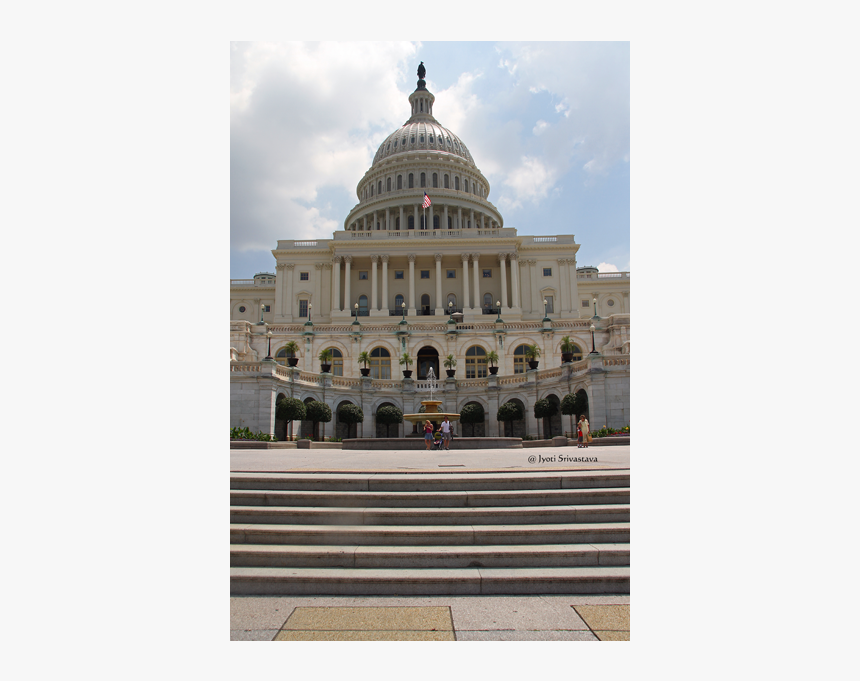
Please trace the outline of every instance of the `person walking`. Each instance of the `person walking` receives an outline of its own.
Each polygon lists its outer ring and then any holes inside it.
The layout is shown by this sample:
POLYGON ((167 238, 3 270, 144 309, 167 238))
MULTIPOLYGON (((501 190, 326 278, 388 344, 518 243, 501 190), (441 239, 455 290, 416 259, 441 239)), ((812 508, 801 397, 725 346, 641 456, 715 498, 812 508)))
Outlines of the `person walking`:
POLYGON ((579 431, 579 442, 578 447, 588 447, 588 439, 590 431, 589 423, 584 414, 582 414, 577 424, 579 431))
POLYGON ((451 435, 451 424, 446 414, 443 419, 441 426, 443 446, 446 451, 450 449, 451 435))
POLYGON ((424 426, 424 436, 426 447, 429 452, 433 443, 433 428, 432 424, 430 420, 426 420, 424 426))

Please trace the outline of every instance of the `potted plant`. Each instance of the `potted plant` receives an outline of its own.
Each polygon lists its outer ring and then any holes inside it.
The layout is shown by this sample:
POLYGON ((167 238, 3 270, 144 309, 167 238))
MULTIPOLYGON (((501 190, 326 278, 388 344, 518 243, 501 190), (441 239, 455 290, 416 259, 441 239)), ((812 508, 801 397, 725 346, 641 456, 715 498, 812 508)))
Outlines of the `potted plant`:
POLYGON ((329 373, 331 369, 331 365, 332 353, 331 349, 328 348, 321 351, 318 357, 320 361, 321 365, 321 372, 325 373, 329 373))
POLYGON ((562 355, 562 363, 567 363, 571 362, 573 357, 574 345, 571 341, 569 336, 564 336, 561 340, 561 345, 560 347, 562 355))
POLYGON ((368 376, 370 372, 368 365, 370 361, 370 355, 366 350, 358 354, 358 364, 364 364, 364 367, 360 369, 361 375, 364 376, 368 376))
POLYGON ((496 375, 498 371, 498 367, 495 365, 499 362, 499 357, 496 351, 492 350, 485 356, 489 365, 489 373, 492 375, 496 375))
POLYGON ((448 378, 453 378, 455 374, 455 368, 457 364, 457 361, 453 354, 449 354, 443 362, 443 365, 446 369, 446 373, 448 378))
POLYGON ((527 346, 524 354, 528 362, 530 369, 535 370, 538 368, 539 361, 537 361, 541 354, 540 348, 536 344, 532 344, 534 345, 527 346))
POLYGON ((403 370, 403 374, 404 378, 410 378, 412 374, 412 370, 407 367, 413 364, 413 360, 407 352, 404 352, 400 358, 398 363, 402 366, 406 366, 407 368, 403 370))
POLYGON ((298 358, 296 355, 299 349, 299 346, 297 342, 293 340, 291 340, 285 344, 284 348, 288 355, 287 362, 289 367, 293 367, 297 366, 298 362, 298 358))

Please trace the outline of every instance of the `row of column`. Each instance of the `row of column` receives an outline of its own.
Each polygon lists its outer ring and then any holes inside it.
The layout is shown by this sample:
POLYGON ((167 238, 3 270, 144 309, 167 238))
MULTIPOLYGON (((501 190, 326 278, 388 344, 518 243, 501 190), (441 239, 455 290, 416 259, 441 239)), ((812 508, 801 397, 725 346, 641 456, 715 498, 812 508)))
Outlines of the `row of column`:
MULTIPOLYGON (((353 231, 373 231, 378 218, 382 220, 381 226, 383 230, 396 230, 395 215, 392 215, 392 208, 387 208, 383 210, 373 211, 350 224, 353 231), (370 215, 370 224, 367 223, 370 215)), ((476 217, 474 209, 469 209, 465 215, 465 219, 471 227, 486 228, 496 228, 500 225, 489 216, 479 212, 476 217)), ((407 230, 406 213, 411 207, 413 213, 415 229, 420 229, 420 219, 425 213, 421 203, 399 207, 399 218, 400 230, 407 230)), ((463 208, 458 207, 455 215, 452 211, 452 229, 461 229, 465 228, 463 208)), ((443 204, 442 208, 440 225, 441 229, 448 229, 448 206, 443 204)), ((433 229, 434 206, 432 204, 426 211, 427 229, 433 229)))
MULTIPOLYGON (((463 309, 481 309, 480 292, 480 254, 461 254, 463 289, 463 309), (471 259, 472 264, 474 288, 474 298, 470 306, 469 275, 469 263, 471 259)), ((500 265, 501 275, 501 307, 508 310, 507 281, 507 270, 506 263, 509 258, 512 263, 512 287, 513 307, 521 307, 518 266, 516 253, 498 253, 497 257, 500 265)), ((351 299, 351 265, 353 256, 349 255, 342 256, 334 255, 333 260, 332 310, 342 311, 340 296, 340 263, 343 262, 345 267, 344 296, 347 308, 351 299)), ((389 255, 371 254, 371 298, 370 309, 380 310, 379 304, 377 266, 381 260, 382 266, 382 294, 381 301, 388 305, 388 269, 389 255)), ((442 276, 441 263, 444 255, 438 253, 434 255, 436 279, 436 312, 441 315, 445 309, 442 305, 442 276)), ((408 303, 409 314, 415 314, 415 282, 414 271, 415 254, 408 254, 407 259, 409 264, 408 303)), ((286 296, 290 298, 289 288, 286 296)), ((287 265, 291 270, 294 265, 287 265)))

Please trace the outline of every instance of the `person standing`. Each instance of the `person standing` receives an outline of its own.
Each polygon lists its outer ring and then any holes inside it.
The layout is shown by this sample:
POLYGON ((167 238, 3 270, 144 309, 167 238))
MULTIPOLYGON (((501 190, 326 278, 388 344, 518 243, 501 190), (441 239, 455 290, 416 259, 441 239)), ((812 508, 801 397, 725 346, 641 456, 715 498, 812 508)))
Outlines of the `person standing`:
POLYGON ((584 414, 582 414, 577 424, 580 433, 579 442, 580 442, 579 447, 588 447, 588 438, 590 431, 589 427, 589 423, 584 414))
POLYGON ((430 420, 426 420, 424 426, 424 436, 426 448, 429 452, 433 443, 433 428, 432 424, 430 420))
POLYGON ((443 446, 446 451, 450 449, 451 433, 451 424, 446 414, 443 419, 441 426, 443 446))

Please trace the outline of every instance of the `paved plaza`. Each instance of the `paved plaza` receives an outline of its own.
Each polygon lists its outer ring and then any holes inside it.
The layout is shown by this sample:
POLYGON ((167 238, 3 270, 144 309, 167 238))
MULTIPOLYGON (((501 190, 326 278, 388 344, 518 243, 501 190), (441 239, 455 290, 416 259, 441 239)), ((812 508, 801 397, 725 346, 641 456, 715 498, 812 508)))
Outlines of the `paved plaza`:
MULTIPOLYGON (((540 595, 520 596, 231 596, 230 639, 237 641, 342 640, 357 641, 388 640, 555 641, 630 640, 629 595, 540 595)), ((574 447, 470 450, 443 452, 410 451, 272 450, 231 450, 231 471, 238 472, 441 472, 618 469, 629 468, 629 445, 583 448, 574 447)))

